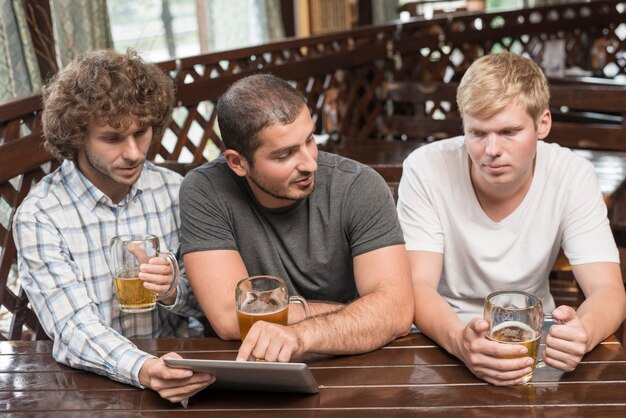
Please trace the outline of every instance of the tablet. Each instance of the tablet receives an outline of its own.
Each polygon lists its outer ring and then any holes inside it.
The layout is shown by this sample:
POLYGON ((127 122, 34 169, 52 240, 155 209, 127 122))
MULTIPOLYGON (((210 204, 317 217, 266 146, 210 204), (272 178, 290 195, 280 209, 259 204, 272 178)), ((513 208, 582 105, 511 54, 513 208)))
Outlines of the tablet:
POLYGON ((282 392, 319 393, 318 385, 306 364, 299 363, 264 362, 212 360, 176 359, 166 358, 164 360, 167 364, 178 367, 188 368, 198 372, 205 372, 216 376, 216 381, 208 388, 219 389, 282 392))

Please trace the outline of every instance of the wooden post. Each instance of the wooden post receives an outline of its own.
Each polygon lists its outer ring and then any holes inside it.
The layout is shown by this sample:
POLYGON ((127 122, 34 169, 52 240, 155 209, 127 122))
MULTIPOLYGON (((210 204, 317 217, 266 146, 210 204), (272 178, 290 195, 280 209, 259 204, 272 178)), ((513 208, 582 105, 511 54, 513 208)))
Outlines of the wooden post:
POLYGON ((22 4, 26 15, 26 18, 36 54, 40 72, 41 78, 44 83, 59 70, 56 56, 50 5, 48 0, 22 0, 22 4))

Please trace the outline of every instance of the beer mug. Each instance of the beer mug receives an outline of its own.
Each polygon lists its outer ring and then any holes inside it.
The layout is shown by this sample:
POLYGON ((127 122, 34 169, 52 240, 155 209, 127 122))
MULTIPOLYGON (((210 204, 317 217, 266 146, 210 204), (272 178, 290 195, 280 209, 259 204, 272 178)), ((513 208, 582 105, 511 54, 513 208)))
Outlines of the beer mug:
POLYGON ((544 322, 558 323, 549 315, 544 315, 541 299, 530 293, 519 291, 498 291, 487 296, 484 306, 484 319, 491 325, 486 338, 501 343, 521 345, 526 346, 528 354, 507 356, 504 358, 512 358, 531 357, 534 361, 531 372, 523 378, 523 383, 529 382, 533 375, 534 369, 546 365, 541 361, 537 361, 544 322))
POLYGON ((110 262, 116 290, 120 305, 120 309, 125 312, 135 313, 151 311, 155 308, 158 295, 154 292, 145 288, 143 280, 138 277, 140 265, 147 263, 151 257, 163 257, 169 260, 174 272, 172 283, 165 294, 170 293, 176 286, 179 275, 179 266, 174 255, 167 252, 160 252, 159 238, 154 235, 148 234, 144 235, 125 235, 115 236, 110 243, 110 262))
POLYGON ((299 296, 289 296, 285 281, 278 276, 253 276, 242 280, 237 283, 236 292, 236 302, 237 316, 239 324, 242 342, 243 341, 253 324, 258 321, 264 321, 284 325, 288 325, 288 305, 291 303, 299 303, 303 308, 307 317, 309 316, 309 308, 304 298, 299 296))

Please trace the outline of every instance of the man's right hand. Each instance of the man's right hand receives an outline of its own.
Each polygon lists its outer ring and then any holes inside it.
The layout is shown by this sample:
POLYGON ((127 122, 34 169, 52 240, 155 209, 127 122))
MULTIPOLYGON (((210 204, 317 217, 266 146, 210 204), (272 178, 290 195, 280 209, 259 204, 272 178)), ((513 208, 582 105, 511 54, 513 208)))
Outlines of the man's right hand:
POLYGON ((513 358, 503 358, 507 356, 518 356, 527 354, 527 349, 520 345, 497 343, 486 338, 485 334, 489 329, 489 323, 483 319, 475 318, 463 329, 458 340, 458 353, 455 353, 477 377, 497 386, 504 386, 522 383, 522 378, 532 371, 533 360, 529 357, 513 358))
POLYGON ((209 374, 203 373, 195 373, 191 370, 182 368, 178 368, 167 365, 162 358, 182 358, 176 353, 168 353, 159 358, 151 358, 145 361, 140 370, 139 375, 140 383, 144 386, 152 389, 158 393, 163 398, 173 403, 179 402, 192 396, 207 387, 215 381, 215 377, 209 374))
POLYGON ((251 327, 238 352, 237 361, 253 361, 288 362, 293 358, 299 358, 303 355, 305 351, 303 342, 300 336, 295 330, 293 326, 286 326, 263 321, 258 321, 251 327))

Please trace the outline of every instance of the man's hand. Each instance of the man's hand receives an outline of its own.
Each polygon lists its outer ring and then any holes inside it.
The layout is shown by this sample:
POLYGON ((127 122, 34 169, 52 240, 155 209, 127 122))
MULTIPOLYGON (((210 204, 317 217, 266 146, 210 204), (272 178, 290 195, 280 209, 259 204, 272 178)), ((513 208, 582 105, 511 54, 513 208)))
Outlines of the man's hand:
POLYGON ((139 278, 144 280, 144 287, 158 294, 164 294, 159 299, 160 302, 166 305, 170 305, 174 303, 176 299, 177 291, 175 286, 170 293, 166 294, 174 279, 173 269, 170 263, 166 258, 158 257, 151 257, 148 262, 140 265, 140 269, 139 278))
POLYGON ((145 361, 140 370, 139 375, 139 379, 141 384, 158 392, 161 397, 173 403, 179 402, 192 396, 207 387, 215 381, 215 377, 209 374, 203 373, 195 373, 189 369, 177 368, 167 365, 162 358, 182 358, 176 353, 168 353, 160 358, 151 358, 145 361))
POLYGON ((578 317, 576 311, 571 307, 563 305, 554 310, 552 314, 554 319, 561 321, 561 324, 553 325, 550 329, 546 341, 546 348, 543 354, 543 359, 546 364, 552 367, 568 372, 574 370, 580 362, 583 356, 588 350, 588 344, 589 340, 588 335, 581 321, 578 317))
POLYGON ((524 357, 527 353, 527 349, 520 345, 500 343, 486 339, 485 334, 489 329, 489 323, 483 319, 475 318, 464 328, 459 338, 459 351, 457 355, 476 376, 492 384, 499 386, 518 384, 523 382, 523 377, 532 371, 533 360, 529 357, 524 357))
POLYGON ((262 360, 272 362, 288 362, 294 357, 300 357, 304 353, 304 349, 302 340, 292 326, 285 326, 258 320, 251 328, 241 346, 238 353, 237 361, 262 360))

